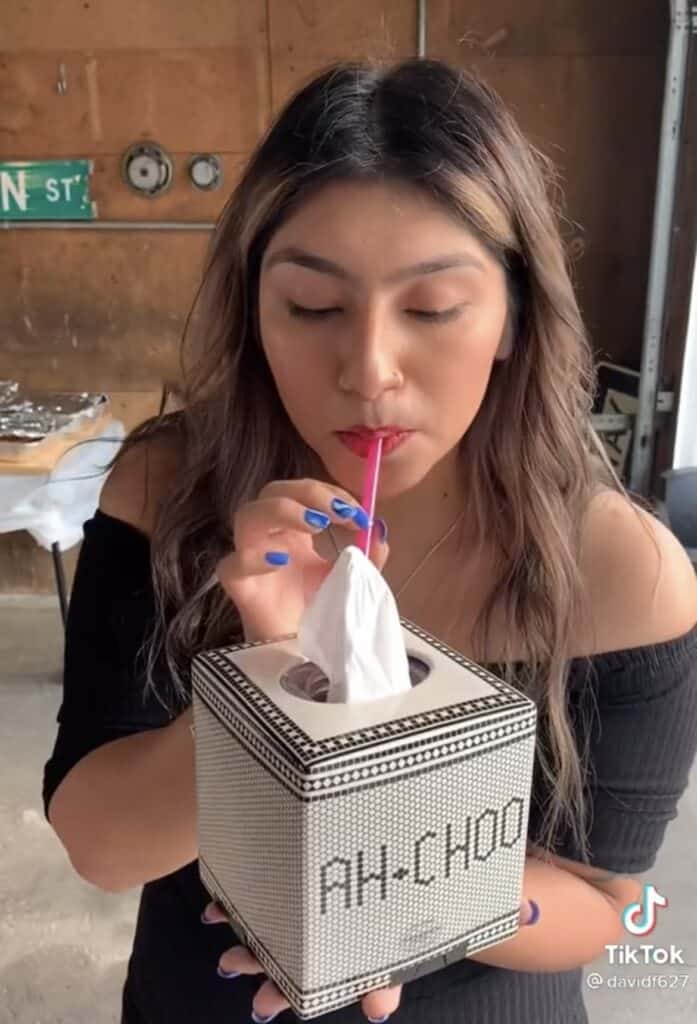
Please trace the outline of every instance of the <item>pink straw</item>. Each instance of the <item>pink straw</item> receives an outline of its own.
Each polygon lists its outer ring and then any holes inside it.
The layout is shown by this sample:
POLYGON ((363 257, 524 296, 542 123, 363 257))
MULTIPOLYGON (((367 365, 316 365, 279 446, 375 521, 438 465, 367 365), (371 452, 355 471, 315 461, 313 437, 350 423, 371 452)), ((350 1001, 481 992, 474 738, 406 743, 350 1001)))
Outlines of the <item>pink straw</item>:
POLYGON ((364 474, 361 504, 370 517, 370 523, 367 529, 359 532, 358 545, 367 556, 370 548, 377 491, 383 440, 382 436, 378 436, 372 440, 364 474))

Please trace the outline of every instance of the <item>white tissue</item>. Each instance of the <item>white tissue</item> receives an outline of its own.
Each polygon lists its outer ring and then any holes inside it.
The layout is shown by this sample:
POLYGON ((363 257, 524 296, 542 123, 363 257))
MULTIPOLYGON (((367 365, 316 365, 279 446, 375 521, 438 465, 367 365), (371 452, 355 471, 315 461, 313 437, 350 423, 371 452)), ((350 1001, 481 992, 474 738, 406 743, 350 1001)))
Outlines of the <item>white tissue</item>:
POLYGON ((379 571, 366 555, 356 546, 350 545, 342 551, 328 575, 305 610, 298 628, 297 639, 301 654, 320 668, 330 681, 326 702, 357 702, 384 698, 411 689, 408 661, 397 606, 391 590, 379 571))

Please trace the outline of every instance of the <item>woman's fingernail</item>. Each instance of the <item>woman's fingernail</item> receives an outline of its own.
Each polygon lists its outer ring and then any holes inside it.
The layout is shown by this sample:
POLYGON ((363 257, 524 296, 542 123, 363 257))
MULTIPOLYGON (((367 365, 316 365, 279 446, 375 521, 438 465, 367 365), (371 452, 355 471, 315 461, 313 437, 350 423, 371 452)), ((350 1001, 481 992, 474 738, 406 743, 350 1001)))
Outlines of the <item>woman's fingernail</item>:
POLYGON ((336 498, 331 501, 331 509, 343 518, 353 518, 356 512, 356 507, 347 503, 340 499, 336 498))
POLYGON ((361 529, 366 530, 369 528, 370 522, 370 518, 366 511, 358 506, 353 517, 355 522, 361 529))
POLYGON ((200 916, 200 919, 203 924, 212 924, 217 922, 213 919, 209 919, 207 916, 207 909, 209 908, 204 908, 200 916))
POLYGON ((527 926, 536 924, 540 917, 540 909, 537 903, 533 900, 529 900, 528 902, 532 913, 530 919, 526 923, 527 926))
POLYGON ((217 970, 218 975, 222 978, 227 979, 232 979, 236 978, 240 976, 240 972, 236 971, 232 971, 228 972, 226 971, 218 965, 217 970))
POLYGON ((367 1017, 369 1024, 383 1024, 389 1019, 389 1015, 386 1015, 380 1018, 375 1018, 367 1017))
POLYGON ((304 514, 305 522, 312 526, 320 529, 324 529, 328 527, 331 521, 329 516, 322 512, 312 509, 307 509, 304 514))
POLYGON ((361 529, 367 529, 370 522, 370 518, 367 513, 362 507, 351 505, 338 498, 334 498, 331 503, 331 509, 343 518, 352 518, 361 529))
POLYGON ((268 551, 265 555, 265 559, 269 564, 278 566, 287 564, 289 560, 289 555, 287 552, 273 551, 268 551))
POLYGON ((377 526, 379 538, 382 543, 386 542, 387 538, 388 530, 386 522, 380 518, 375 518, 375 526, 377 526))
POLYGON ((273 1015, 264 1017, 257 1014, 256 1011, 252 1010, 251 1020, 257 1024, 267 1024, 274 1019, 279 1014, 273 1014, 273 1015))

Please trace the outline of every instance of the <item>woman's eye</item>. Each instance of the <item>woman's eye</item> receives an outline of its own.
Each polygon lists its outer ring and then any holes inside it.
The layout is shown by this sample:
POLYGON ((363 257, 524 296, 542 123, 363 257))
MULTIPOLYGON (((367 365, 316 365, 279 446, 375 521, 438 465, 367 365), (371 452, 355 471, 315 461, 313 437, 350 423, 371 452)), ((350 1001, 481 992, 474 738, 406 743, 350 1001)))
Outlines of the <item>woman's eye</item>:
MULTIPOLYGON (((408 314, 426 322, 441 323, 455 319, 467 303, 462 303, 445 310, 423 310, 411 309, 405 310, 408 314)), ((288 302, 288 311, 292 316, 301 318, 318 320, 327 318, 335 314, 343 312, 342 307, 323 307, 317 308, 301 306, 293 302, 288 302)))
POLYGON ((291 302, 287 305, 291 316, 303 317, 313 319, 322 319, 336 312, 341 312, 341 307, 336 307, 318 308, 304 307, 291 302))
POLYGON ((423 310, 409 309, 405 311, 409 314, 427 322, 436 322, 440 323, 455 319, 462 310, 465 304, 463 303, 445 310, 423 310))

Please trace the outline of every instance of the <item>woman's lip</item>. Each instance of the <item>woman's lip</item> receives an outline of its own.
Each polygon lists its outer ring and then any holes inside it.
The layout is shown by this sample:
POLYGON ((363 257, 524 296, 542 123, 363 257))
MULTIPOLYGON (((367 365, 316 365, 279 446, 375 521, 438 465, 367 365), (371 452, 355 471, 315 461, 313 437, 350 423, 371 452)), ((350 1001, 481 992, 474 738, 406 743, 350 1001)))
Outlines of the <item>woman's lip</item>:
MULTIPOLYGON (((343 444, 361 458, 367 458, 371 452, 374 435, 370 433, 362 434, 352 431, 336 431, 337 437, 343 444)), ((400 431, 390 433, 384 436, 382 448, 382 456, 387 457, 393 451, 402 446, 413 435, 414 431, 400 431)))
POLYGON ((339 431, 336 433, 351 434, 361 437, 371 438, 382 437, 387 437, 399 434, 409 433, 410 429, 394 426, 374 429, 357 427, 353 427, 346 430, 339 431))

